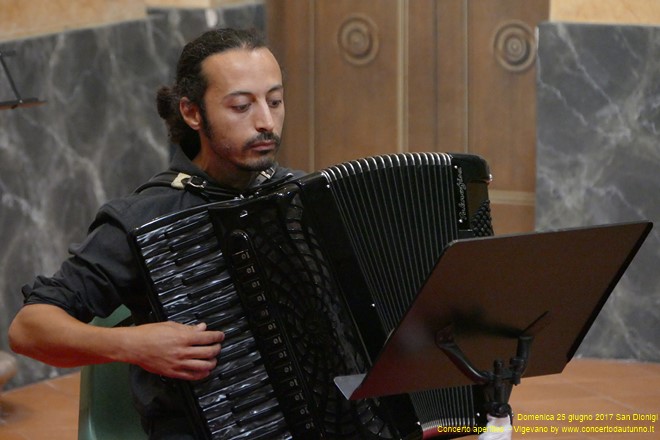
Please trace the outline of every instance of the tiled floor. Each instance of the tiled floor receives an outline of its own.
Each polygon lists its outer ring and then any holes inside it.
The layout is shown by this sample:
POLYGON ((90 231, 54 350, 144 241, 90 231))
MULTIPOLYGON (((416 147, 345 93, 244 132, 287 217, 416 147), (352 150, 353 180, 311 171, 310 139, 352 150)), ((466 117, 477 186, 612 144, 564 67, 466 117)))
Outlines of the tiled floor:
MULTIPOLYGON (((641 440, 660 439, 660 364, 649 364, 580 359, 572 361, 560 375, 523 379, 522 385, 514 389, 511 403, 516 413, 514 424, 517 430, 512 435, 513 439, 606 440, 622 439, 641 440), (649 431, 648 433, 618 433, 612 432, 586 433, 578 431, 594 428, 609 431, 632 427, 649 431), (526 430, 547 429, 547 433, 522 432, 526 430), (567 429, 578 429, 577 433, 561 432, 567 429), (533 420, 542 416, 548 419, 552 416, 553 420, 533 420), (651 420, 634 420, 648 417, 651 420)), ((75 374, 13 390, 0 395, 0 440, 72 440, 77 438, 79 375, 75 374)))

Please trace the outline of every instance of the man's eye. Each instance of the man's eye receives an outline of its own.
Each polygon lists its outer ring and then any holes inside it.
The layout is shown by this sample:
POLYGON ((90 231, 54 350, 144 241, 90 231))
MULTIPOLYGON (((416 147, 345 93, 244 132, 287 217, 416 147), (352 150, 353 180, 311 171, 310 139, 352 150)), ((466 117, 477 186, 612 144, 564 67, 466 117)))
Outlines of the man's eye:
POLYGON ((250 105, 251 104, 243 104, 241 105, 236 105, 232 106, 233 109, 239 112, 244 112, 248 110, 250 105))
POLYGON ((280 106, 282 104, 282 100, 280 99, 276 100, 271 100, 270 102, 270 106, 274 108, 280 106))

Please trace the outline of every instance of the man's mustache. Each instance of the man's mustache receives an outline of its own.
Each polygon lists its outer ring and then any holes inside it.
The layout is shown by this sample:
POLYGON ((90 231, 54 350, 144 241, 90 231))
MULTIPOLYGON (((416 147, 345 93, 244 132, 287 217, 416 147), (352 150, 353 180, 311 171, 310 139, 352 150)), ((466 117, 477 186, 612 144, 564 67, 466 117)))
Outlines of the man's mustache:
POLYGON ((272 132, 262 132, 253 138, 249 140, 245 143, 244 148, 249 148, 255 144, 266 142, 273 142, 279 147, 281 140, 280 136, 272 132))

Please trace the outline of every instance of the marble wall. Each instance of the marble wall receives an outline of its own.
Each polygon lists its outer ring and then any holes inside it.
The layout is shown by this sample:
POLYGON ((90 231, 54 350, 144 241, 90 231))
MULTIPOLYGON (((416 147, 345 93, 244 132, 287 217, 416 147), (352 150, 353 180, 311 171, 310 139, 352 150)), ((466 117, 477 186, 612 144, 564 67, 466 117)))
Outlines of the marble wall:
POLYGON ((660 361, 660 194, 660 27, 545 23, 539 30, 537 181, 536 229, 543 230, 650 219, 657 224, 587 335, 578 352, 580 356, 660 361))
MULTIPOLYGON (((4 58, 22 98, 36 97, 48 102, 44 105, 0 111, 0 259, 0 350, 8 350, 6 334, 9 323, 22 304, 21 286, 31 281, 36 274, 51 274, 58 268, 69 244, 82 238, 97 208, 105 201, 128 193, 149 177, 165 167, 170 154, 165 127, 155 111, 155 92, 160 85, 172 83, 175 63, 183 44, 208 28, 225 26, 265 28, 264 5, 250 4, 216 9, 150 9, 146 19, 1 43, 0 52, 14 51, 15 55, 4 58)), ((10 388, 61 374, 64 370, 55 369, 19 356, 20 372, 6 387, 10 388)), ((6 77, 0 70, 0 102, 15 98, 6 77)))

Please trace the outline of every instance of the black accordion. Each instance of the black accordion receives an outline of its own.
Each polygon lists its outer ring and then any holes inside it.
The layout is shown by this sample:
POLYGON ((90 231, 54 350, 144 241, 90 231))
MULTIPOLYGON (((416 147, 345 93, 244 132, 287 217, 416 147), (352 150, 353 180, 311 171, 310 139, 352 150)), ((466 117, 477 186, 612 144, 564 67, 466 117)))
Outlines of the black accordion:
POLYGON ((353 401, 345 399, 334 383, 334 377, 366 372, 413 300, 448 243, 461 238, 492 235, 487 185, 490 179, 487 163, 477 156, 437 153, 406 153, 373 157, 337 165, 301 178, 260 188, 244 198, 211 203, 157 219, 132 232, 132 240, 151 288, 150 299, 156 319, 191 324, 206 322, 209 329, 223 330, 226 337, 213 374, 205 380, 180 383, 199 439, 388 439, 421 438, 422 430, 434 430, 439 426, 485 426, 486 418, 479 386, 465 386, 353 401))

